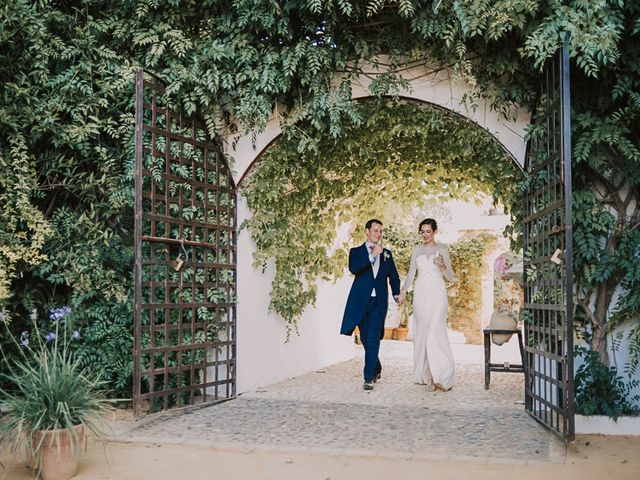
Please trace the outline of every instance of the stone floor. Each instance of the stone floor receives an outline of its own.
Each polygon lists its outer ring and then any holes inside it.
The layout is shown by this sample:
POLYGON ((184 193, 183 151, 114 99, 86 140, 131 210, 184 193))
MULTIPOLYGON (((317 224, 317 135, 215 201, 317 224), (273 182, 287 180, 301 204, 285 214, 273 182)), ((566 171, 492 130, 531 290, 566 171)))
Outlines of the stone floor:
POLYGON ((565 444, 526 414, 523 404, 523 374, 493 372, 489 391, 484 389, 484 375, 477 348, 473 355, 456 354, 456 384, 450 392, 427 392, 423 386, 412 384, 412 342, 384 341, 381 353, 383 377, 372 392, 363 391, 361 378, 363 351, 358 347, 353 360, 240 395, 237 399, 204 408, 151 415, 140 421, 122 423, 114 431, 114 441, 176 444, 277 451, 310 452, 414 458, 470 460, 503 463, 552 463, 564 460, 565 444))

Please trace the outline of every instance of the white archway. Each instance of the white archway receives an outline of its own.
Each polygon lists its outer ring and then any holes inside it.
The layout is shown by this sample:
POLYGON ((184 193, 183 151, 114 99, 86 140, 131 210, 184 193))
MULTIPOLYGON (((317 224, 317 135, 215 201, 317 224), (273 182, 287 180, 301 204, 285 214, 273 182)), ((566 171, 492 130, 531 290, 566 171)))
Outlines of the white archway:
MULTIPOLYGON (((474 87, 457 78, 449 68, 429 69, 422 65, 406 67, 399 75, 409 83, 408 89, 398 92, 399 97, 433 104, 456 113, 475 122, 478 126, 490 132, 494 137, 520 166, 524 166, 525 148, 524 134, 531 117, 530 112, 522 109, 514 113, 513 118, 507 119, 503 117, 495 110, 487 99, 482 100, 473 109, 465 103, 465 99, 471 96, 475 91, 474 87)), ((268 122, 266 128, 255 136, 249 135, 227 135, 226 153, 234 158, 234 177, 237 183, 243 178, 251 166, 265 149, 281 134, 280 121, 275 114, 268 122)), ((376 76, 385 73, 372 67, 365 68, 356 80, 352 81, 353 99, 364 99, 372 96, 369 87, 376 76)))
MULTIPOLYGON (((318 282, 317 307, 307 307, 299 324, 300 335, 292 334, 289 342, 285 343, 285 325, 279 317, 268 310, 273 272, 272 266, 263 273, 252 266, 255 247, 247 231, 243 229, 238 236, 237 249, 238 263, 237 267, 238 295, 237 318, 237 386, 240 393, 288 378, 304 374, 353 357, 354 352, 353 339, 338 334, 343 309, 351 281, 347 275, 336 284, 318 282)), ((450 69, 429 69, 422 65, 409 65, 400 73, 410 86, 398 94, 404 98, 433 104, 464 116, 491 133, 516 162, 523 166, 525 151, 524 132, 530 118, 530 113, 522 109, 511 119, 502 118, 485 99, 473 108, 468 108, 463 100, 475 91, 473 87, 455 78, 450 69)), ((264 150, 281 134, 280 120, 274 115, 262 132, 256 135, 229 135, 226 139, 226 154, 234 158, 234 180, 239 183, 264 150)), ((353 97, 358 99, 372 96, 368 88, 375 76, 385 72, 371 66, 364 69, 358 79, 352 81, 353 97)), ((251 216, 243 198, 238 198, 238 225, 251 216)))

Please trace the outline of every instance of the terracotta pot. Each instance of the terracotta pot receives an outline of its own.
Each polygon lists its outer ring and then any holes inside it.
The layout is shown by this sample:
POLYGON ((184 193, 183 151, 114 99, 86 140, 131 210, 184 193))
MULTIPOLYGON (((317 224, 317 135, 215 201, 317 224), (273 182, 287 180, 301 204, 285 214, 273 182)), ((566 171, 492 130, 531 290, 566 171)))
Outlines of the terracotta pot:
POLYGON ((389 327, 385 327, 384 330, 384 335, 383 339, 387 340, 389 339, 393 339, 394 331, 396 329, 389 327))
POLYGON ((359 327, 357 326, 356 326, 353 333, 354 339, 354 343, 358 345, 362 344, 361 343, 359 327))
POLYGON ((70 435, 68 429, 53 430, 43 431, 38 433, 34 442, 34 449, 40 443, 38 454, 40 461, 40 477, 44 480, 69 480, 77 474, 78 470, 79 458, 80 450, 84 441, 84 425, 79 425, 75 427, 75 435, 70 435))
POLYGON ((396 327, 394 330, 394 339, 403 341, 407 339, 408 333, 408 328, 404 327, 396 327))
MULTIPOLYGON (((511 312, 504 310, 500 310, 493 313, 491 317, 489 326, 494 329, 513 330, 517 329, 517 323, 511 312)), ((512 334, 491 334, 492 342, 496 345, 502 345, 510 340, 512 334)))

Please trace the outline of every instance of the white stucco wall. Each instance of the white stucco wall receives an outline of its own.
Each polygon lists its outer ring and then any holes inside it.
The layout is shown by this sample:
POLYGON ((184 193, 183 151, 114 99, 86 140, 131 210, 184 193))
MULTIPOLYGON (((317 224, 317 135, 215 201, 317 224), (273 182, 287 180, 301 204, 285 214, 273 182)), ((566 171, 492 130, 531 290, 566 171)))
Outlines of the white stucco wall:
MULTIPOLYGON (((269 268, 265 273, 252 267, 255 246, 247 230, 242 230, 238 239, 238 260, 237 271, 238 293, 237 316, 237 389, 240 393, 316 370, 329 365, 353 358, 354 352, 353 338, 339 335, 341 319, 351 280, 346 276, 337 283, 320 282, 316 307, 308 307, 299 322, 299 336, 293 331, 287 343, 284 321, 273 313, 268 313, 273 269, 269 268)), ((243 199, 239 199, 238 218, 240 224, 249 214, 243 199)))
MULTIPOLYGON (((629 334, 636 329, 637 322, 627 321, 614 330, 612 335, 619 338, 619 348, 615 352, 610 338, 609 345, 611 365, 617 366, 618 374, 624 378, 625 383, 628 383, 630 379, 634 379, 640 381, 640 369, 636 371, 635 375, 628 375, 625 371, 625 367, 628 365, 631 358, 630 345, 628 338, 629 334)), ((631 397, 640 396, 640 385, 631 390, 631 397)), ((634 403, 640 409, 640 399, 634 403)), ((640 429, 635 433, 640 435, 640 429)))
MULTIPOLYGON (((255 248, 246 230, 239 233, 237 277, 238 284, 237 331, 237 385, 239 394, 281 380, 306 373, 352 358, 354 354, 353 338, 338 335, 342 314, 352 279, 349 274, 336 284, 321 282, 316 307, 307 309, 299 322, 299 336, 293 333, 287 343, 284 323, 277 315, 267 312, 273 272, 269 269, 264 273, 252 267, 252 258, 255 248)), ((404 97, 432 103, 447 108, 473 120, 492 133, 521 165, 524 160, 524 131, 530 115, 521 111, 513 121, 501 120, 485 101, 474 111, 467 110, 462 101, 465 92, 470 91, 470 87, 452 78, 448 70, 434 72, 421 67, 406 70, 403 74, 410 82, 411 88, 402 93, 404 97)), ((268 123, 267 128, 257 135, 230 135, 226 140, 226 153, 234 159, 234 180, 238 183, 261 153, 281 132, 278 119, 274 116, 268 123)), ((368 97, 369 76, 365 75, 353 84, 355 98, 368 97)), ((238 224, 248 217, 249 213, 243 200, 239 197, 238 224)))
MULTIPOLYGON (((525 129, 530 119, 530 112, 523 110, 514 112, 512 119, 502 118, 500 114, 492 109, 490 102, 483 100, 474 108, 467 107, 464 97, 474 90, 471 86, 454 77, 450 69, 429 69, 422 65, 403 70, 401 76, 409 82, 409 88, 398 93, 400 97, 437 105, 457 113, 473 121, 492 134, 510 155, 522 166, 524 165, 525 151, 525 129)), ((227 140, 227 153, 235 159, 236 180, 241 179, 247 170, 258 156, 281 132, 279 120, 276 114, 268 122, 267 127, 261 132, 255 135, 228 135, 227 140)), ((352 82, 353 98, 365 98, 371 96, 368 87, 375 76, 384 72, 370 67, 364 67, 365 72, 352 82)))
MULTIPOLYGON (((509 120, 502 118, 500 114, 492 109, 489 101, 483 100, 474 108, 470 108, 464 101, 465 95, 472 92, 473 88, 455 77, 452 71, 448 68, 438 69, 430 69, 421 64, 411 68, 406 68, 402 73, 402 77, 409 82, 409 87, 405 90, 398 92, 399 96, 426 102, 443 107, 459 114, 473 121, 492 134, 520 165, 524 165, 525 152, 524 131, 530 119, 530 113, 525 110, 520 110, 514 113, 514 118, 509 120)), ((371 67, 364 67, 363 72, 352 85, 354 98, 365 98, 370 96, 369 87, 374 77, 381 72, 371 67)))
MULTIPOLYGON (((640 368, 631 376, 626 371, 632 356, 631 347, 629 338, 630 334, 635 333, 638 323, 638 319, 633 319, 625 321, 613 328, 607 337, 607 349, 609 356, 609 362, 611 367, 616 367, 618 376, 622 377, 625 383, 629 384, 630 380, 635 380, 640 381, 640 368)), ((608 314, 610 316, 614 314, 620 295, 623 293, 620 284, 614 291, 608 314)), ((575 357, 574 362, 574 369, 576 372, 583 363, 582 357, 575 357)), ((640 385, 631 390, 630 398, 636 395, 640 395, 640 385)), ((575 345, 588 346, 585 342, 578 338, 574 338, 575 345)), ((634 404, 640 408, 640 400, 637 400, 634 404)))
MULTIPOLYGON (((631 358, 629 334, 636 330, 637 321, 630 320, 619 325, 609 334, 607 343, 610 365, 612 367, 616 367, 618 375, 623 378, 624 382, 628 384, 631 379, 640 380, 640 370, 636 371, 635 375, 629 375, 625 370, 631 358), (618 345, 614 347, 614 338, 618 345)), ((575 372, 583 363, 582 357, 576 357, 574 364, 575 372)), ((640 395, 640 385, 633 390, 632 388, 630 398, 636 395, 640 395)), ((582 346, 586 346, 586 344, 576 339, 576 343, 582 346)), ((633 403, 640 408, 640 400, 633 403)))

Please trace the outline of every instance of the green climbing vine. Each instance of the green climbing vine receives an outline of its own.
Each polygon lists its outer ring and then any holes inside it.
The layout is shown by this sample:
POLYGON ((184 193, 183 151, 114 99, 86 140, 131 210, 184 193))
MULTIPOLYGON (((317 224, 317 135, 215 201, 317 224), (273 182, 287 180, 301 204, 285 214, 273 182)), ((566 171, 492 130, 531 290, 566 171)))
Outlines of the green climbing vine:
MULTIPOLYGON (((286 137, 274 147, 290 165, 255 172, 257 184, 268 182, 268 172, 314 175, 314 168, 328 175, 304 193, 305 183, 294 175, 291 185, 275 176, 273 193, 260 186, 253 193, 259 206, 269 194, 273 203, 291 204, 306 195, 322 199, 334 187, 343 204, 321 200, 316 213, 308 197, 302 204, 309 210, 309 222, 325 222, 318 227, 299 230, 315 240, 311 248, 283 227, 288 221, 259 214, 251 230, 274 227, 271 239, 261 238, 257 263, 295 266, 292 277, 277 279, 273 306, 292 320, 313 297, 314 273, 331 276, 340 268, 339 254, 327 259, 330 227, 349 218, 353 232, 364 217, 380 208, 365 209, 363 195, 355 199, 351 211, 342 182, 354 167, 354 179, 365 175, 353 156, 343 167, 324 168, 335 152, 353 153, 359 145, 342 143, 376 128, 363 105, 352 101, 351 81, 361 77, 364 65, 379 64, 382 71, 372 73, 371 91, 377 95, 394 94, 403 83, 401 76, 405 65, 445 68, 477 88, 469 103, 488 98, 503 115, 513 115, 518 108, 531 109, 536 93, 538 67, 558 48, 567 32, 571 33, 575 211, 575 273, 578 292, 576 316, 592 349, 607 363, 607 337, 617 324, 632 321, 634 328, 629 338, 637 365, 640 309, 640 257, 637 253, 640 212, 640 100, 640 6, 639 2, 570 0, 564 1, 500 0, 493 1, 423 0, 246 0, 231 2, 212 0, 138 0, 134 2, 94 0, 16 0, 0 3, 0 198, 4 208, 0 216, 0 307, 18 331, 28 323, 29 311, 52 303, 77 305, 78 323, 98 330, 94 348, 108 348, 113 360, 131 355, 129 310, 131 301, 133 71, 138 65, 155 72, 169 83, 168 93, 190 113, 199 113, 212 137, 223 131, 239 132, 262 128, 275 110, 286 123, 299 125, 299 137, 286 137), (112 328, 126 330, 128 339, 111 346, 99 340, 112 328), (290 286, 299 296, 282 304, 290 286), (292 248, 289 259, 277 241, 292 248), (342 212, 340 219, 330 214, 333 208, 342 212)), ((360 158, 395 171, 375 178, 379 189, 368 196, 395 195, 389 185, 391 175, 404 201, 410 185, 442 193, 431 184, 415 183, 410 166, 448 165, 447 160, 433 156, 388 158, 388 149, 360 158)), ((114 364, 118 385, 126 385, 130 371, 114 364)), ((291 225, 304 223, 299 210, 292 208, 291 225)), ((380 138, 403 137, 388 128, 380 138)), ((427 139, 423 125, 414 124, 420 138, 427 139)), ((455 181, 445 185, 455 191, 455 181)))
POLYGON ((454 330, 460 324, 476 324, 475 318, 482 303, 482 275, 484 267, 483 257, 485 253, 497 244, 496 236, 486 233, 475 235, 468 235, 449 245, 452 267, 455 275, 454 280, 448 287, 449 305, 449 320, 454 330))
POLYGON ((361 123, 347 128, 339 138, 316 136, 313 149, 299 147, 307 139, 305 129, 299 126, 288 131, 266 151, 242 188, 252 215, 243 225, 250 230, 257 247, 254 264, 263 269, 272 261, 276 271, 272 283, 271 308, 283 317, 288 325, 294 326, 305 307, 315 301, 317 279, 331 279, 344 275, 347 246, 336 239, 336 233, 343 224, 349 223, 351 235, 359 241, 366 220, 375 216, 387 224, 397 223, 398 216, 428 196, 434 201, 454 198, 471 200, 478 192, 489 194, 507 206, 512 215, 519 216, 517 183, 521 175, 520 170, 488 133, 469 121, 432 105, 381 99, 359 103, 361 123))

